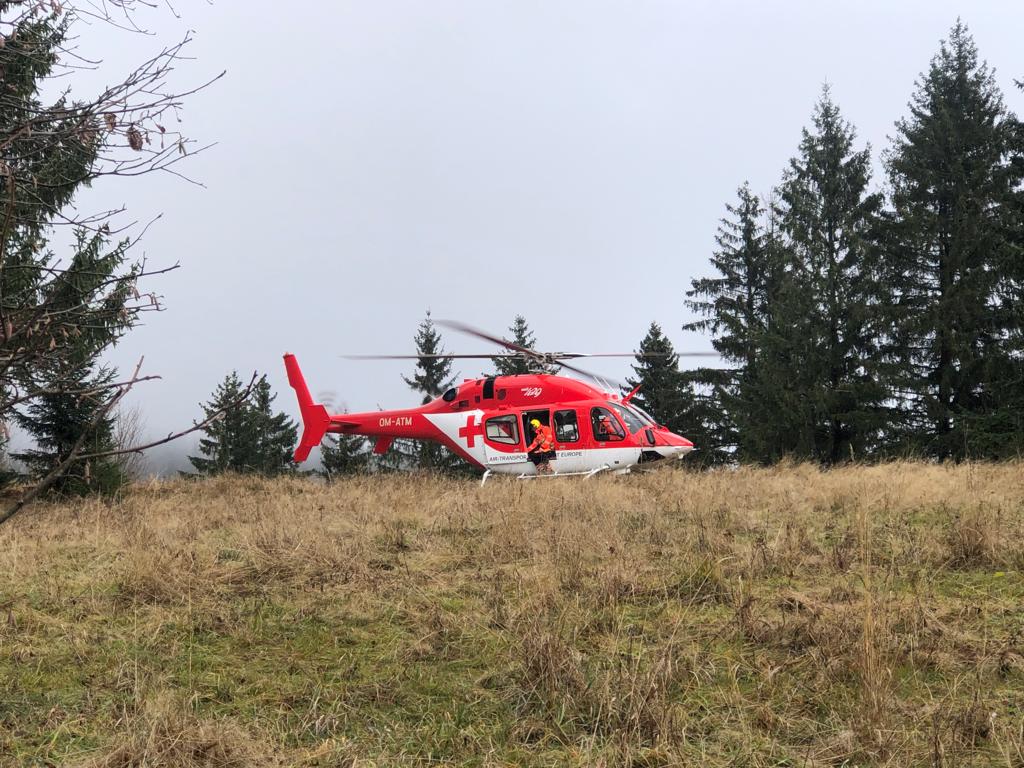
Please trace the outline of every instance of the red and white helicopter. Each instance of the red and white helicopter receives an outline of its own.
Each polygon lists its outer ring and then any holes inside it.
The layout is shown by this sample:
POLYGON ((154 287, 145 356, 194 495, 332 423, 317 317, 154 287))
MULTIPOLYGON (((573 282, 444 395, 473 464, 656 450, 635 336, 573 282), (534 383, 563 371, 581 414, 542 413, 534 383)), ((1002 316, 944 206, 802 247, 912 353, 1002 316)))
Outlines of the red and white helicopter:
MULTIPOLYGON (((562 476, 589 476, 605 471, 623 473, 642 463, 683 457, 694 449, 693 442, 668 430, 631 401, 636 390, 625 396, 603 391, 582 381, 558 375, 527 374, 466 379, 434 400, 416 408, 362 413, 330 414, 324 405, 314 402, 294 354, 283 355, 289 382, 296 393, 304 427, 294 458, 297 463, 306 460, 312 448, 317 447, 327 433, 361 435, 375 440, 373 453, 384 454, 396 438, 437 441, 484 472, 484 482, 492 472, 527 478, 562 476), (553 428, 556 455, 550 464, 554 474, 539 475, 526 450, 534 439, 533 419, 553 428)), ((593 378, 598 378, 564 361, 585 357, 635 357, 634 353, 593 354, 579 353, 541 353, 452 321, 435 321, 507 348, 509 353, 468 355, 442 354, 438 358, 519 358, 546 364, 555 364, 593 378)), ((420 359, 421 355, 358 355, 358 359, 420 359)), ((715 356, 715 353, 678 353, 682 356, 715 356)))

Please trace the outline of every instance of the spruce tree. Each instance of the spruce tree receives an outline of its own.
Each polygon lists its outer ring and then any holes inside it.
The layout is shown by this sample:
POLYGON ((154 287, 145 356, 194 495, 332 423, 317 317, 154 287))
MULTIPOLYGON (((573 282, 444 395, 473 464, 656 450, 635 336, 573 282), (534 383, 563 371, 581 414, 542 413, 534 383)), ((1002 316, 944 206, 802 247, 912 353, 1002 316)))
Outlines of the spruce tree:
MULTIPOLYGON (((426 404, 438 397, 454 383, 451 358, 445 356, 441 335, 436 329, 428 309, 425 319, 420 323, 414 339, 418 357, 415 371, 411 377, 403 376, 403 380, 414 390, 422 394, 422 404, 426 404)), ((421 469, 436 471, 450 471, 462 462, 443 446, 429 441, 421 441, 416 449, 417 457, 417 466, 421 469)), ((393 451, 401 446, 391 446, 393 451)))
POLYGON ((679 359, 671 342, 656 322, 652 322, 637 351, 636 362, 631 366, 636 376, 627 378, 627 387, 623 388, 624 393, 640 386, 632 401, 674 432, 682 432, 686 426, 682 421, 684 415, 683 390, 681 374, 678 368, 679 359))
POLYGON ((720 369, 698 368, 680 371, 681 401, 681 416, 677 419, 679 426, 678 430, 672 430, 693 441, 696 452, 686 458, 686 467, 705 467, 729 463, 735 460, 735 433, 721 397, 723 392, 728 391, 727 383, 728 379, 720 369))
POLYGON ((967 29, 959 20, 919 81, 910 102, 910 117, 897 122, 897 132, 886 163, 892 191, 892 209, 880 271, 891 298, 884 375, 898 400, 900 420, 892 442, 939 459, 1012 456, 1024 447, 1020 410, 1022 403, 1021 337, 1024 327, 1020 186, 1024 173, 1021 124, 1005 105, 990 68, 978 59, 978 51, 967 29))
MULTIPOLYGON (((199 440, 199 456, 190 456, 189 460, 199 475, 214 475, 231 472, 272 476, 295 470, 292 454, 297 438, 297 426, 283 413, 273 414, 272 403, 275 396, 265 375, 256 382, 250 399, 228 410, 218 419, 203 429, 205 436, 199 440)), ((208 403, 202 406, 207 417, 240 399, 244 391, 244 387, 236 372, 232 372, 218 386, 208 403)))
MULTIPOLYGON (((104 87, 91 95, 76 79, 84 61, 91 59, 84 31, 105 21, 126 31, 134 27, 135 2, 106 4, 12 0, 0 3, 4 27, 0 36, 0 220, 0 356, 4 361, 0 375, 0 423, 31 421, 33 413, 53 415, 52 434, 39 434, 36 455, 44 466, 44 455, 56 455, 79 406, 61 401, 72 391, 104 378, 96 356, 136 322, 141 313, 159 308, 156 297, 136 289, 144 270, 125 259, 126 241, 108 248, 114 212, 82 215, 75 208, 77 194, 99 176, 136 176, 174 164, 187 145, 167 113, 178 114, 182 96, 167 91, 166 79, 181 55, 184 43, 171 46, 127 72, 121 81, 104 76, 104 87), (79 229, 73 237, 53 235, 68 224, 79 229), (71 421, 62 425, 57 412, 63 410, 71 421)), ((81 405, 98 407, 116 394, 110 389, 90 395, 81 405)), ((4 521, 43 488, 36 486, 0 518, 4 521)), ((95 461, 89 467, 91 484, 104 471, 95 461)), ((86 470, 69 461, 68 470, 81 480, 86 470)), ((99 433, 95 444, 106 444, 107 436, 99 433)), ((62 493, 71 488, 54 477, 62 493)))
POLYGON ((253 472, 265 476, 273 476, 294 471, 296 467, 292 457, 298 434, 297 425, 283 412, 274 413, 272 405, 277 396, 272 390, 265 374, 255 384, 252 396, 246 404, 247 432, 254 437, 252 454, 249 460, 253 472))
MULTIPOLYGON (((57 317, 73 317, 103 292, 107 310, 93 315, 72 333, 64 327, 50 328, 50 334, 71 337, 63 340, 61 354, 40 361, 31 371, 15 377, 27 392, 36 395, 13 413, 15 421, 34 438, 37 447, 14 457, 27 464, 31 478, 40 479, 66 459, 83 433, 94 429, 78 451, 83 455, 114 450, 114 415, 98 416, 106 406, 111 391, 103 388, 115 380, 115 372, 99 364, 100 354, 121 335, 131 323, 119 311, 129 299, 130 285, 124 284, 108 290, 125 261, 126 242, 107 248, 107 231, 102 228, 97 232, 75 231, 74 257, 58 278, 32 284, 36 303, 57 317)), ((49 487, 52 493, 66 496, 97 492, 110 496, 129 481, 116 458, 102 458, 72 465, 49 487)), ((24 263, 26 273, 47 273, 53 262, 53 255, 48 252, 33 263, 27 255, 24 263)), ((57 346, 55 339, 46 346, 57 346)))
POLYGON ((774 229, 764 227, 765 209, 746 183, 738 189, 738 203, 725 206, 730 216, 722 219, 716 237, 717 249, 710 260, 717 275, 693 280, 686 305, 703 318, 682 326, 684 330, 709 332, 712 337, 712 344, 730 368, 697 370, 688 377, 692 385, 709 387, 708 398, 719 410, 714 430, 719 445, 731 447, 737 459, 745 461, 768 461, 778 458, 786 452, 780 443, 786 437, 785 412, 776 407, 786 375, 776 375, 773 388, 764 350, 769 335, 774 332, 781 341, 790 333, 773 320, 782 272, 780 251, 774 229))
POLYGON ((403 376, 403 380, 414 390, 423 395, 422 404, 426 404, 440 395, 451 386, 454 380, 452 373, 452 360, 445 356, 441 335, 436 329, 428 309, 425 319, 420 323, 414 340, 418 357, 415 373, 411 378, 403 376))
MULTIPOLYGON (((55 73, 66 42, 71 16, 44 12, 23 15, 9 32, 5 31, 0 51, 3 97, 0 101, 0 138, 5 149, 0 173, 0 194, 4 200, 3 258, 0 274, 4 310, 12 311, 40 304, 40 292, 46 290, 55 258, 48 248, 47 235, 60 211, 70 204, 82 183, 89 178, 101 146, 98 127, 75 113, 79 105, 67 102, 66 94, 47 106, 40 98, 43 86, 55 73)), ((9 11, 15 3, 3 3, 0 10, 9 11)))
MULTIPOLYGON (((496 374, 501 376, 527 374, 554 374, 559 370, 559 366, 545 363, 525 357, 515 356, 517 357, 498 357, 492 359, 496 370, 496 374)), ((512 337, 504 339, 519 346, 534 349, 536 344, 535 336, 530 329, 524 316, 516 315, 513 323, 509 328, 512 337)))
MULTIPOLYGON (((204 436, 199 439, 199 456, 190 456, 189 461, 200 475, 216 475, 231 471, 242 472, 246 471, 251 442, 247 431, 246 416, 246 406, 242 405, 225 411, 220 417, 203 430, 204 436)), ((242 397, 244 387, 236 372, 232 371, 217 387, 208 403, 202 406, 206 418, 242 397)))
MULTIPOLYGON (((321 468, 317 473, 330 482, 341 476, 369 472, 375 463, 374 459, 383 457, 373 457, 371 440, 363 436, 354 434, 335 433, 327 435, 320 447, 321 468)), ((334 392, 323 392, 318 394, 317 400, 325 405, 329 412, 348 412, 347 406, 334 406, 334 392)))
MULTIPOLYGON (((41 478, 70 456, 72 450, 84 433, 88 436, 80 451, 83 455, 115 450, 113 415, 100 415, 106 407, 108 394, 103 388, 89 393, 114 381, 115 370, 102 367, 94 370, 86 355, 85 360, 69 364, 61 373, 62 389, 43 394, 29 402, 24 413, 18 413, 18 425, 34 438, 36 447, 13 456, 27 466, 30 477, 41 478)), ((59 497, 78 496, 94 493, 113 495, 129 481, 116 457, 103 457, 75 463, 50 486, 48 493, 59 497)))
POLYGON ((660 424, 693 441, 698 451, 687 463, 704 465, 723 462, 728 456, 720 450, 722 437, 717 433, 716 426, 720 418, 720 409, 711 404, 705 381, 693 373, 678 370, 679 358, 671 342, 656 322, 652 322, 637 351, 636 362, 632 366, 635 376, 627 378, 627 387, 623 388, 624 394, 640 386, 632 401, 660 424))
POLYGON ((826 86, 813 112, 813 130, 804 129, 798 155, 792 159, 780 187, 780 227, 785 238, 786 290, 774 310, 786 312, 800 328, 797 337, 769 339, 764 351, 780 360, 774 345, 781 341, 791 354, 787 374, 789 390, 797 396, 787 405, 796 421, 798 440, 793 447, 795 456, 833 464, 869 449, 880 426, 880 408, 885 396, 873 377, 876 355, 872 307, 875 279, 872 269, 880 196, 869 191, 870 149, 854 150, 855 131, 843 120, 826 86))
POLYGON ((366 438, 356 435, 337 434, 329 436, 327 440, 321 445, 321 459, 322 469, 320 474, 330 481, 342 476, 364 473, 368 470, 370 455, 366 438))

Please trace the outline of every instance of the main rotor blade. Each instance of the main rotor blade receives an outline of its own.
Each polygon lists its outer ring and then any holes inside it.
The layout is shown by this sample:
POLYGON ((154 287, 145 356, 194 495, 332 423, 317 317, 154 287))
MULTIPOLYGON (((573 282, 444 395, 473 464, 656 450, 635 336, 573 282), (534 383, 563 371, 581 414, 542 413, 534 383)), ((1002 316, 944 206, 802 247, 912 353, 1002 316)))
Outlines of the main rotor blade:
POLYGON ((505 358, 513 358, 520 359, 523 355, 508 353, 497 353, 495 354, 450 354, 400 355, 379 355, 369 354, 341 355, 343 359, 362 360, 405 359, 482 359, 505 358))
POLYGON ((716 352, 679 352, 675 353, 555 353, 551 356, 555 359, 571 359, 584 357, 588 358, 615 357, 641 357, 650 358, 667 357, 673 354, 679 357, 719 357, 720 355, 716 352))
MULTIPOLYGON (((543 353, 514 343, 464 323, 457 321, 437 319, 435 323, 476 337, 540 360, 550 360, 571 359, 579 357, 659 357, 668 356, 673 353, 649 353, 639 354, 635 352, 623 353, 576 353, 572 352, 558 353, 543 353)), ((676 352, 677 357, 719 357, 718 352, 676 352)))
POLYGON ((460 322, 447 320, 437 319, 434 322, 443 326, 471 335, 532 357, 539 358, 545 357, 543 355, 527 347, 521 346, 468 325, 460 322))
MULTIPOLYGON (((591 353, 569 352, 552 353, 553 359, 569 359, 599 357, 637 357, 637 353, 591 353)), ((667 353, 644 353, 641 357, 664 357, 667 353)))
MULTIPOLYGON (((358 354, 341 355, 344 359, 361 360, 408 359, 511 359, 538 359, 556 361, 581 358, 648 357, 664 357, 668 353, 647 353, 640 355, 633 353, 554 353, 545 355, 540 353, 529 354, 525 353, 460 354, 445 354, 418 355, 414 354, 398 355, 358 354)), ((717 357, 718 353, 676 353, 681 357, 717 357)))

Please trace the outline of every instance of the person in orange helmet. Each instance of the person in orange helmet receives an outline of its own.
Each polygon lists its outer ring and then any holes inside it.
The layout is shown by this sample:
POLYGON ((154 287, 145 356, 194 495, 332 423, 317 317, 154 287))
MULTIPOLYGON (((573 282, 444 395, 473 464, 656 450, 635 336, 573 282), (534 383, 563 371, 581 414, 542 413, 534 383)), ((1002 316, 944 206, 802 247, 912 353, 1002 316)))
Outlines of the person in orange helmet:
POLYGON ((530 458, 537 468, 538 475, 554 474, 549 462, 556 457, 554 436, 550 427, 543 424, 536 418, 529 421, 535 432, 534 440, 527 449, 530 458))

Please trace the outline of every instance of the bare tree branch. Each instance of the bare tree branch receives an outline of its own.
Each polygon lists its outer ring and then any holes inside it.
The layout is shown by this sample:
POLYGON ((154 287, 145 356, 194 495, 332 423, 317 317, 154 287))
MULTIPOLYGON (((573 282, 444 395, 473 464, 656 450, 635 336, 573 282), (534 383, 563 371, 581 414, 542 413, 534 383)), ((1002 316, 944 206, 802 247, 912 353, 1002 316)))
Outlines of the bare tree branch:
POLYGON ((141 445, 82 455, 78 459, 83 460, 108 457, 134 453, 140 453, 151 448, 171 442, 189 434, 203 429, 218 420, 227 412, 239 406, 251 396, 253 388, 258 377, 255 372, 241 395, 213 413, 201 422, 194 422, 190 428, 174 433, 168 434, 165 438, 141 445))
POLYGON ((131 380, 100 385, 87 388, 71 389, 57 388, 36 390, 30 393, 13 398, 7 404, 11 406, 42 397, 57 395, 68 395, 87 396, 100 392, 146 381, 158 380, 163 378, 159 375, 150 375, 135 378, 131 380))

